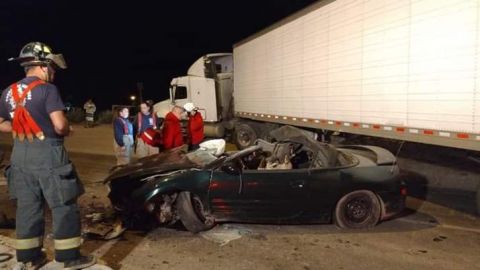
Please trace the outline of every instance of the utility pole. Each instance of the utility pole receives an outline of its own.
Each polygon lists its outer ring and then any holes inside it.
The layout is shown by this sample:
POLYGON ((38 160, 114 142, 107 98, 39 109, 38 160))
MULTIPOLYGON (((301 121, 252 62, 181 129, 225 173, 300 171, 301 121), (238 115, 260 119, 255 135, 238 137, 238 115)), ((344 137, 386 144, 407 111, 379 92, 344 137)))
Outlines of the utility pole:
POLYGON ((137 82, 137 88, 139 99, 139 103, 140 105, 143 101, 143 82, 137 82))

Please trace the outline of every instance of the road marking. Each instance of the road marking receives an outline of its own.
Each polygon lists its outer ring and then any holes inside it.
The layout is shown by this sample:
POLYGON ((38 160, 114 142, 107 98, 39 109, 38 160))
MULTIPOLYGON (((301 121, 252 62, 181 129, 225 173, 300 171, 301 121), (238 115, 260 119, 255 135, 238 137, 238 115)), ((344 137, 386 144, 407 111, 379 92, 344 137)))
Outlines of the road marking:
POLYGON ((480 229, 470 228, 460 226, 444 224, 441 224, 440 226, 448 229, 459 230, 463 231, 479 233, 480 235, 480 229))
POLYGON ((432 227, 436 227, 448 229, 465 231, 468 232, 480 233, 480 229, 464 227, 455 225, 443 224, 436 222, 431 222, 419 220, 415 220, 404 218, 399 218, 395 220, 397 220, 403 222, 414 224, 424 225, 428 225, 432 227))
POLYGON ((117 243, 120 240, 118 239, 114 239, 116 240, 111 240, 104 243, 106 244, 102 245, 91 253, 91 254, 96 256, 97 258, 101 258, 107 254, 117 243))

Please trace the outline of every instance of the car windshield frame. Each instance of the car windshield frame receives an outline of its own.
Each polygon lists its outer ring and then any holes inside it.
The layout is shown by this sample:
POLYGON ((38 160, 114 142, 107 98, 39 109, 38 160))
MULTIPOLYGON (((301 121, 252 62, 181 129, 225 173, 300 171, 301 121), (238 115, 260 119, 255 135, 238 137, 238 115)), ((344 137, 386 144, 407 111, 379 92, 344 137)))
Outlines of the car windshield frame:
POLYGON ((221 163, 222 158, 218 158, 211 153, 210 151, 202 149, 197 149, 197 150, 186 153, 185 154, 186 158, 191 162, 200 168, 204 169, 213 166, 218 163, 220 162, 221 163))
POLYGON ((235 159, 240 158, 247 155, 259 150, 262 150, 262 147, 258 145, 254 145, 249 147, 234 153, 226 158, 224 162, 225 163, 227 163, 235 159))
POLYGON ((222 166, 227 163, 240 158, 247 155, 259 150, 263 149, 262 148, 261 146, 254 145, 242 150, 235 152, 228 156, 222 156, 203 166, 203 169, 216 169, 222 166))

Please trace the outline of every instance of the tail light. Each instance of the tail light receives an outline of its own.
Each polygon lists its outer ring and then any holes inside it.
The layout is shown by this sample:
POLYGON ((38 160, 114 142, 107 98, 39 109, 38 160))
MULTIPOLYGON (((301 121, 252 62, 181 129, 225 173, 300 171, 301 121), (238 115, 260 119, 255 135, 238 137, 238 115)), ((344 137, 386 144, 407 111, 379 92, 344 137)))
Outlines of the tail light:
POLYGON ((400 193, 402 196, 407 196, 407 189, 404 185, 402 188, 401 186, 400 193))

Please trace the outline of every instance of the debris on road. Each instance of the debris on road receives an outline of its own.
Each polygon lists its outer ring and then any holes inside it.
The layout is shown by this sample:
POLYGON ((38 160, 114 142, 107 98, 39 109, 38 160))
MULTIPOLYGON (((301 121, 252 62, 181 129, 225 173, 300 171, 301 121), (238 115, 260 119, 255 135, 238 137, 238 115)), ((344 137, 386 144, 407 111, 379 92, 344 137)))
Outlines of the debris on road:
POLYGON ((105 240, 107 241, 119 238, 126 230, 127 229, 120 224, 116 224, 109 230, 105 233, 101 233, 89 231, 87 230, 83 232, 83 238, 87 240, 105 240))
POLYGON ((0 228, 3 229, 14 229, 15 227, 15 220, 13 219, 8 219, 4 213, 0 212, 0 228))
POLYGON ((14 239, 1 235, 0 236, 0 269, 11 269, 15 263, 15 254, 14 243, 14 239))
POLYGON ((121 236, 126 230, 126 228, 121 224, 117 224, 109 231, 104 235, 104 240, 112 240, 117 238, 121 236))
POLYGON ((223 224, 225 225, 220 225, 208 231, 202 232, 200 234, 203 238, 216 243, 220 244, 220 246, 223 246, 234 240, 239 239, 243 236, 248 236, 252 237, 256 239, 260 239, 265 238, 263 235, 256 233, 249 229, 239 226, 234 226, 227 224, 223 224))
POLYGON ((0 253, 0 263, 2 263, 6 262, 10 260, 14 257, 12 254, 8 253, 2 253, 4 252, 0 253))
MULTIPOLYGON (((40 268, 39 270, 60 270, 65 269, 63 265, 63 263, 61 263, 53 261, 40 268)), ((113 269, 109 267, 104 265, 96 264, 95 265, 85 268, 82 269, 85 270, 111 270, 113 269)))
POLYGON ((92 222, 95 223, 103 221, 105 218, 105 214, 103 213, 91 213, 93 214, 89 214, 85 216, 86 218, 91 219, 92 222))
POLYGON ((436 237, 432 240, 435 242, 439 242, 443 241, 447 239, 447 238, 448 237, 444 236, 441 235, 436 237))

